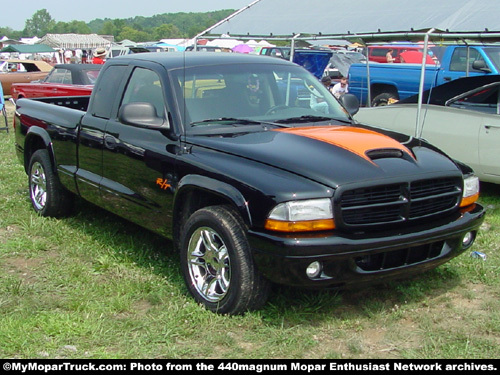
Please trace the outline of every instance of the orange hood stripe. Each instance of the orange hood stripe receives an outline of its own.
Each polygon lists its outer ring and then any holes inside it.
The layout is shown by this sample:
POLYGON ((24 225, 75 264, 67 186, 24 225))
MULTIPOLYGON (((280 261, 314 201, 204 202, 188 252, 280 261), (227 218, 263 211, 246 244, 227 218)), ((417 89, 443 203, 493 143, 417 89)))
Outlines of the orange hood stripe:
POLYGON ((412 153, 405 146, 393 139, 387 136, 367 129, 342 126, 328 126, 326 127, 312 127, 294 128, 276 129, 276 131, 307 137, 331 144, 342 148, 356 154, 365 159, 371 161, 366 155, 367 152, 379 149, 396 149, 406 153, 412 157, 412 153))

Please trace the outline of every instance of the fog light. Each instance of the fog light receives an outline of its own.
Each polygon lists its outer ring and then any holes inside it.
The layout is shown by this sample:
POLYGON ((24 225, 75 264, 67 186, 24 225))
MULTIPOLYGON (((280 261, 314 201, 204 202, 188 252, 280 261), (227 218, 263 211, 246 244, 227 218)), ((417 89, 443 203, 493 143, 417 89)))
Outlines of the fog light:
POLYGON ((462 244, 463 248, 467 248, 471 246, 474 241, 475 237, 473 232, 470 232, 466 233, 462 240, 462 244))
POLYGON ((320 262, 316 261, 314 262, 313 262, 307 267, 306 272, 307 276, 311 279, 313 279, 319 276, 322 270, 322 266, 320 262))

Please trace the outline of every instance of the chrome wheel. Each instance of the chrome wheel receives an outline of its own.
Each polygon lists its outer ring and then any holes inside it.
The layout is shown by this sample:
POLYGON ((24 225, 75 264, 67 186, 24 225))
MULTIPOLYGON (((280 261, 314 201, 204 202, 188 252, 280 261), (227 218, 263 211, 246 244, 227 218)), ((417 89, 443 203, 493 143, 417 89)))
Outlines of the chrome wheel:
POLYGON ((37 162, 32 164, 30 172, 30 191, 31 199, 37 211, 41 211, 45 207, 47 198, 47 183, 46 178, 45 171, 41 163, 37 162))
POLYGON ((196 301, 211 311, 223 314, 235 315, 260 308, 266 301, 269 290, 269 282, 263 278, 253 261, 252 251, 247 238, 246 226, 240 215, 231 206, 221 205, 203 207, 192 213, 182 225, 179 241, 180 258, 183 276, 189 291, 196 301))
POLYGON ((229 254, 226 246, 220 235, 215 231, 208 227, 200 227, 193 232, 190 239, 187 254, 187 261, 190 277, 192 284, 200 296, 212 303, 221 301, 228 292, 230 285, 231 271, 229 254))

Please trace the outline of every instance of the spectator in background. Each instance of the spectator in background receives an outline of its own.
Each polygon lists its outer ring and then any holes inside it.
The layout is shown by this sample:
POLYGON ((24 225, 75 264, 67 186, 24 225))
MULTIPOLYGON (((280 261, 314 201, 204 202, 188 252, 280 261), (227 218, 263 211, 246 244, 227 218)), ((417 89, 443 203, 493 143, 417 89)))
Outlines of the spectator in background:
POLYGON ((71 50, 66 50, 64 53, 64 63, 69 64, 72 56, 73 54, 71 50))
POLYGON ((323 76, 321 79, 321 83, 328 89, 330 90, 331 89, 330 85, 331 86, 332 81, 330 76, 323 76))
POLYGON ((78 58, 75 50, 73 50, 72 53, 72 55, 70 59, 70 63, 73 64, 77 64, 78 62, 78 58))
POLYGON ((343 95, 347 93, 348 93, 348 85, 347 78, 345 77, 341 77, 340 82, 333 86, 333 88, 331 90, 332 94, 337 98, 339 98, 343 95))
POLYGON ((395 59, 392 55, 393 51, 394 53, 393 49, 389 49, 386 55, 386 59, 387 63, 394 63, 395 59))
POLYGON ((97 48, 94 52, 94 58, 92 59, 92 63, 95 64, 104 64, 104 59, 106 54, 106 50, 103 48, 97 48))

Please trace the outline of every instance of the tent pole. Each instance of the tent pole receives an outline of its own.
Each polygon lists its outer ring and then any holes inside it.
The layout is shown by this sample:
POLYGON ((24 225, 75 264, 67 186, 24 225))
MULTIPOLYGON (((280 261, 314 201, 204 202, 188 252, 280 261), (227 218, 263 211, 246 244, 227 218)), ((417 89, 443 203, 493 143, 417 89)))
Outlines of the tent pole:
POLYGON ((363 44, 365 45, 366 67, 367 75, 367 101, 366 105, 367 107, 371 107, 371 93, 370 74, 369 57, 369 53, 368 46, 363 40, 363 44))
POLYGON ((422 59, 421 72, 419 90, 418 104, 417 113, 417 120, 415 136, 420 139, 423 127, 423 124, 421 124, 421 115, 423 96, 424 80, 425 78, 426 62, 428 47, 429 37, 431 33, 436 29, 432 28, 425 34, 424 41, 424 47, 422 59))
POLYGON ((293 62, 295 51, 295 42, 296 38, 297 38, 301 35, 300 33, 292 37, 291 41, 291 45, 290 58, 289 60, 293 62))
POLYGON ((257 3, 261 1, 262 0, 256 0, 254 1, 248 5, 238 10, 230 15, 224 19, 218 22, 214 25, 196 35, 194 38, 196 40, 210 31, 226 22, 227 22, 239 14, 246 10, 250 8, 257 3))

